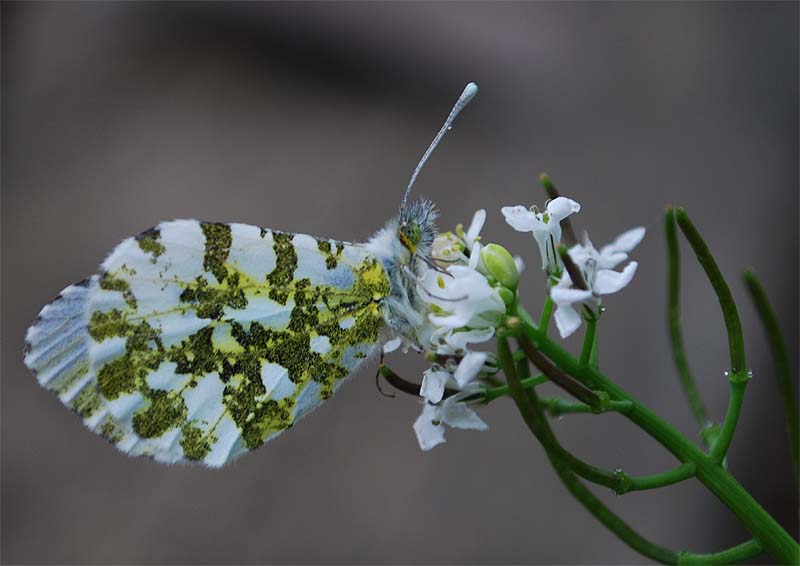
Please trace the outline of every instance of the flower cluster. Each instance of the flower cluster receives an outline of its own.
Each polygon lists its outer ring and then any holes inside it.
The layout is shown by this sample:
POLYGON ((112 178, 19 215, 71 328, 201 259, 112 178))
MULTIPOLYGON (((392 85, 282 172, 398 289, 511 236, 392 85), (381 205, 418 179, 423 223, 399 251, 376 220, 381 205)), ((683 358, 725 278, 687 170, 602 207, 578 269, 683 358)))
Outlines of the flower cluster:
POLYGON ((479 376, 496 373, 496 363, 493 356, 485 352, 472 350, 473 345, 485 343, 494 337, 495 330, 514 295, 518 279, 518 265, 508 252, 496 245, 482 246, 479 235, 486 218, 485 210, 478 210, 466 232, 459 224, 455 231, 439 234, 433 245, 432 259, 439 267, 427 270, 419 280, 419 289, 427 304, 427 318, 422 328, 418 330, 418 339, 428 358, 433 361, 431 367, 424 372, 420 392, 424 404, 422 413, 413 425, 421 448, 427 451, 444 441, 444 425, 461 429, 484 430, 488 427, 466 401, 480 391, 479 376))
MULTIPOLYGON (((522 263, 501 246, 494 244, 482 245, 480 236, 486 217, 485 210, 478 210, 466 232, 460 224, 454 231, 439 234, 433 243, 431 265, 418 279, 418 290, 427 305, 423 323, 417 330, 417 340, 413 347, 422 350, 432 365, 424 372, 419 394, 424 406, 413 427, 421 448, 427 451, 445 441, 445 425, 453 428, 483 430, 489 428, 470 405, 482 398, 482 380, 497 373, 497 362, 493 354, 473 349, 493 338, 509 307, 514 304, 522 263)), ((547 203, 544 212, 535 207, 511 206, 500 209, 508 224, 518 231, 531 233, 537 244, 549 285, 549 297, 555 305, 555 322, 562 337, 567 337, 576 331, 584 319, 597 319, 603 310, 601 296, 619 291, 631 282, 638 265, 631 261, 621 272, 615 270, 646 234, 642 227, 629 230, 598 251, 586 236, 581 243, 573 243, 564 256, 561 247, 563 221, 581 210, 580 203, 565 197, 557 197, 547 203)), ((388 341, 383 351, 389 352, 399 348, 407 338, 388 341)))
POLYGON ((564 263, 558 250, 562 236, 561 222, 581 210, 580 204, 572 199, 560 196, 548 202, 545 212, 539 212, 536 207, 512 206, 503 207, 501 211, 510 226, 519 232, 531 232, 538 245, 542 260, 542 269, 558 282, 550 290, 550 297, 556 306, 555 321, 561 337, 566 338, 578 329, 584 317, 598 318, 602 309, 601 296, 618 292, 630 283, 638 266, 637 262, 630 262, 620 273, 614 270, 642 240, 645 234, 644 227, 638 227, 625 232, 613 242, 603 247, 600 251, 596 250, 586 235, 582 244, 574 244, 568 251, 569 258, 574 263, 582 277, 582 281, 573 281, 569 272, 564 269, 564 263))

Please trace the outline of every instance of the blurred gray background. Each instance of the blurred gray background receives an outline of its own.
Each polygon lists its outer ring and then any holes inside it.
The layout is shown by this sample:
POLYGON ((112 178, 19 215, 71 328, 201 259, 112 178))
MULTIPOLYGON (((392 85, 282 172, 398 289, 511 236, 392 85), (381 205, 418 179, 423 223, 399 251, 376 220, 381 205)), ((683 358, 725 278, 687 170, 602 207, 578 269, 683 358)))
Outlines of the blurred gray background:
MULTIPOLYGON (((466 82, 477 81, 482 89, 419 178, 416 190, 440 203, 443 227, 469 221, 476 207, 489 209, 484 241, 500 241, 528 259, 523 295, 530 309, 538 312, 544 283, 533 241, 504 225, 500 205, 544 203, 535 176, 546 169, 563 192, 584 204, 575 224, 601 245, 626 228, 644 223, 650 233, 635 254, 641 266, 631 287, 611 298, 600 328, 602 366, 609 374, 692 438, 698 438, 673 370, 665 328, 665 248, 660 224, 664 203, 684 204, 708 241, 740 302, 753 378, 728 464, 736 476, 790 532, 797 534, 797 493, 793 484, 783 418, 767 344, 738 274, 753 265, 767 285, 796 360, 798 328, 798 3, 582 3, 66 4, 2 3, 2 563, 640 563, 644 560, 613 537, 566 493, 507 398, 482 411, 489 432, 448 431, 447 444, 421 454, 411 428, 420 406, 410 397, 384 398, 374 388, 374 362, 301 426, 220 472, 129 459, 89 432, 24 370, 21 353, 25 330, 40 308, 66 285, 91 273, 117 242, 165 219, 188 218, 242 222, 348 240, 364 240, 394 212, 411 171, 466 82)), ((602 497, 647 536, 676 549, 714 551, 747 538, 736 519, 695 481, 656 492, 602 497)), ((685 331, 690 360, 712 413, 721 419, 727 402, 726 341, 718 306, 706 280, 684 246, 685 331)), ((553 423, 567 446, 597 464, 638 474, 660 471, 674 463, 664 450, 621 418, 576 416, 553 423)), ((414 357, 393 356, 391 364, 416 379, 424 364, 414 357)))

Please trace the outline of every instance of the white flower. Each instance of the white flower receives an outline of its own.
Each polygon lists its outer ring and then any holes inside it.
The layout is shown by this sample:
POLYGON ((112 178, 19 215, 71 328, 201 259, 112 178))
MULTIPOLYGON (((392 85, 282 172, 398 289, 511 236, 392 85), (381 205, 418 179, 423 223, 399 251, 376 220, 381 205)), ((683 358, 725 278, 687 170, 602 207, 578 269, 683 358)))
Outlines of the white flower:
POLYGON ((460 361, 453 375, 455 381, 461 390, 469 383, 476 378, 482 369, 488 357, 485 352, 473 352, 469 351, 460 361))
POLYGON ((561 337, 566 338, 577 330, 584 318, 573 308, 577 304, 589 310, 591 316, 598 316, 601 303, 601 296, 618 292, 630 283, 638 266, 638 262, 632 261, 620 272, 614 271, 614 267, 627 259, 629 253, 643 238, 646 232, 642 226, 623 233, 612 243, 605 246, 598 252, 587 238, 585 243, 573 246, 569 251, 569 256, 581 272, 589 290, 574 288, 570 275, 565 270, 556 286, 551 288, 550 295, 557 307, 554 317, 561 337))
POLYGON ((454 232, 447 232, 438 234, 433 243, 431 254, 432 258, 442 267, 460 263, 464 265, 469 264, 469 258, 465 252, 473 249, 480 239, 480 232, 485 222, 487 212, 483 209, 479 209, 474 215, 468 230, 464 233, 463 228, 459 223, 454 232))
MULTIPOLYGON (((420 279, 419 284, 423 295, 429 303, 432 312, 429 315, 429 319, 435 326, 455 329, 465 327, 474 328, 486 328, 494 325, 499 317, 506 312, 506 306, 496 289, 489 284, 486 277, 470 266, 451 265, 445 274, 430 268, 420 279)), ((478 259, 479 253, 470 258, 472 263, 478 259)))
POLYGON ((463 390, 477 377, 483 368, 488 356, 485 352, 469 352, 461 359, 453 373, 437 366, 430 368, 423 373, 423 378, 419 395, 431 403, 437 404, 442 400, 445 389, 449 382, 456 389, 463 390))
POLYGON ((536 208, 532 210, 522 206, 507 206, 500 209, 507 223, 519 232, 531 232, 538 245, 542 260, 542 269, 552 274, 558 273, 563 266, 557 249, 561 241, 562 232, 560 222, 572 214, 580 211, 581 207, 579 203, 566 197, 558 197, 548 202, 545 212, 539 212, 536 208))
MULTIPOLYGON (((466 233, 460 224, 454 231, 437 235, 430 255, 439 267, 426 270, 418 280, 419 293, 427 304, 429 312, 423 323, 415 329, 415 336, 420 348, 436 361, 424 372, 419 394, 424 400, 423 412, 413 425, 421 448, 427 451, 444 441, 444 424, 456 428, 484 430, 488 427, 463 400, 482 390, 476 380, 482 373, 489 374, 498 370, 489 362, 490 353, 470 351, 469 345, 488 341, 494 336, 495 326, 506 311, 506 306, 497 289, 488 282, 481 256, 480 232, 485 222, 486 210, 477 210, 466 233), (454 394, 444 399, 447 390, 455 390, 454 394)), ((398 348, 391 341, 384 348, 398 348)))
POLYGON ((462 400, 478 392, 477 387, 466 389, 446 399, 436 406, 426 402, 420 415, 413 425, 421 450, 428 451, 440 444, 445 442, 444 436, 445 432, 444 423, 453 428, 484 431, 489 428, 486 423, 462 400))
POLYGON ((598 253, 589 240, 586 237, 586 245, 575 245, 569 250, 570 256, 576 263, 584 263, 592 258, 597 263, 597 269, 612 269, 627 259, 628 253, 634 249, 644 238, 646 231, 644 227, 638 227, 629 230, 617 237, 613 242, 602 247, 598 253))
POLYGON ((484 328, 470 329, 461 328, 457 329, 442 327, 436 328, 430 336, 428 342, 437 354, 448 355, 462 355, 467 349, 469 344, 483 343, 491 339, 494 335, 494 326, 488 326, 484 328))
POLYGON ((431 403, 437 403, 442 400, 446 384, 450 380, 451 376, 450 372, 442 370, 438 370, 431 368, 423 372, 423 377, 419 395, 431 403))

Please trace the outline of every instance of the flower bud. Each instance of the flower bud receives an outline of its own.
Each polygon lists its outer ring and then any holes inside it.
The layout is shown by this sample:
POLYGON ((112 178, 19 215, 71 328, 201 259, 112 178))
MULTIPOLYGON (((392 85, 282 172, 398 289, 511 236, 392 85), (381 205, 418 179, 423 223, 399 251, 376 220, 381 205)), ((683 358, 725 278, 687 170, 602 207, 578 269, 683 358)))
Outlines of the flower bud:
POLYGON ((511 290, 515 291, 518 285, 519 279, 519 273, 515 262, 511 254, 502 246, 495 244, 487 244, 481 251, 481 259, 490 275, 496 279, 502 286, 511 290))
POLYGON ((501 298, 506 306, 508 307, 512 305, 516 297, 516 293, 505 287, 501 287, 496 291, 501 298))

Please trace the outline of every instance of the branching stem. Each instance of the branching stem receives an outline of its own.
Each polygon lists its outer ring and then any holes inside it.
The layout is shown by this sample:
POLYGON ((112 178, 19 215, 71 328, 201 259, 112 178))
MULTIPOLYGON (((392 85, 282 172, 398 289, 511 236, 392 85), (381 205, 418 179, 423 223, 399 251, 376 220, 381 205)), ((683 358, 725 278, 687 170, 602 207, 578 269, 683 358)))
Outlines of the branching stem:
POLYGON ((596 393, 577 380, 573 378, 561 371, 544 356, 540 353, 526 335, 518 333, 517 337, 521 347, 527 356, 552 382, 572 395, 577 399, 591 406, 597 406, 600 401, 596 393))
MULTIPOLYGON (((486 390, 483 395, 483 403, 487 404, 499 398, 510 395, 510 389, 508 385, 504 385, 486 390)), ((528 377, 522 381, 522 387, 525 389, 531 388, 549 382, 549 380, 545 375, 541 374, 540 375, 528 377)))
MULTIPOLYGON (((537 423, 531 430, 547 451, 554 454, 575 473, 586 480, 611 489, 618 494, 662 487, 685 480, 692 476, 694 472, 694 464, 686 464, 670 471, 650 476, 635 477, 628 475, 620 470, 610 471, 589 464, 574 455, 563 447, 553 433, 547 422, 537 418, 537 423)), ((519 385, 519 390, 527 393, 528 397, 539 406, 540 402, 534 388, 522 389, 522 382, 514 366, 513 358, 511 354, 505 336, 497 339, 508 352, 499 352, 498 356, 504 369, 513 397, 515 389, 519 385), (513 376, 508 373, 513 371, 513 376)), ((527 362, 518 362, 517 367, 523 368, 527 379, 527 362)), ((630 407, 626 402, 617 406, 630 407)))
POLYGON ((523 322, 521 329, 542 354, 546 356, 563 372, 579 380, 585 385, 608 394, 611 400, 630 400, 633 406, 624 415, 666 448, 682 463, 690 462, 696 465, 695 477, 701 482, 736 515, 752 535, 773 558, 783 564, 794 564, 798 562, 800 548, 791 536, 752 497, 719 462, 714 460, 683 435, 595 368, 580 366, 577 360, 537 328, 523 322))
MULTIPOLYGON (((688 552, 678 553, 650 541, 642 536, 611 510, 588 489, 582 483, 557 451, 552 450, 549 444, 542 443, 547 455, 557 474, 571 494, 597 519, 619 538, 623 542, 642 555, 655 561, 666 564, 678 564, 681 559, 693 563, 701 563, 692 559, 696 557, 717 556, 721 555, 730 556, 730 550, 712 555, 696 555, 688 552)), ((511 355, 507 339, 501 336, 498 340, 498 354, 511 388, 513 398, 525 422, 533 434, 539 439, 544 431, 552 432, 543 414, 541 406, 538 402, 533 389, 525 390, 521 387, 521 376, 524 380, 529 370, 527 362, 521 361, 515 364, 511 355)), ((745 555, 741 560, 753 555, 745 555)))

